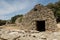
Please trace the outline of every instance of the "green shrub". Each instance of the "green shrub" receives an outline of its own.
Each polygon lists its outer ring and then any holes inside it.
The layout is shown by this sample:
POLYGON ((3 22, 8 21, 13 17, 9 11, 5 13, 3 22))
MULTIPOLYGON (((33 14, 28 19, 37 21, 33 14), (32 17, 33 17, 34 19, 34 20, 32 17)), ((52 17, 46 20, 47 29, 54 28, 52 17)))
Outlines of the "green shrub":
MULTIPOLYGON (((24 15, 17 15, 11 18, 11 23, 15 23, 16 19, 23 16, 24 15)), ((21 19, 20 18, 20 20, 21 20, 21 19)))
POLYGON ((57 2, 53 4, 53 3, 48 4, 47 7, 51 9, 53 10, 51 11, 53 11, 55 16, 57 20, 55 21, 60 22, 60 1, 57 2))
POLYGON ((5 25, 6 24, 6 20, 0 20, 0 26, 5 25))

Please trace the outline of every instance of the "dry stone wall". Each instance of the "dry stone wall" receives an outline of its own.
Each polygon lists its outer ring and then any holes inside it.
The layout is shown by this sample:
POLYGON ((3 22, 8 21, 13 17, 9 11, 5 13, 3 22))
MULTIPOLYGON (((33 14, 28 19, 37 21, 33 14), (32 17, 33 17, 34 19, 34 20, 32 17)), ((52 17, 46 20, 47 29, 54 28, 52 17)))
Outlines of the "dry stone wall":
POLYGON ((26 30, 26 29, 29 30, 36 30, 37 26, 36 25, 36 21, 40 21, 44 20, 45 22, 45 29, 51 31, 56 31, 57 29, 56 22, 56 18, 55 20, 54 14, 51 9, 48 8, 40 5, 39 3, 38 5, 37 5, 29 12, 25 15, 24 15, 21 23, 18 23, 21 25, 20 28, 26 30))

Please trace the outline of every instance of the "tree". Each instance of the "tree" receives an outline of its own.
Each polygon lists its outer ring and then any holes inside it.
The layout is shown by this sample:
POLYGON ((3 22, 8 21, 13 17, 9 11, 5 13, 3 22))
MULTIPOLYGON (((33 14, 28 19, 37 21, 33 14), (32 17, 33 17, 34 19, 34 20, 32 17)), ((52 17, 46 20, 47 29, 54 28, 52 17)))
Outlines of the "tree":
POLYGON ((11 18, 11 23, 15 23, 16 19, 23 16, 24 15, 17 15, 11 18))
POLYGON ((53 10, 51 11, 53 11, 55 16, 57 20, 57 22, 60 22, 60 1, 57 2, 53 4, 54 3, 47 4, 49 5, 45 6, 51 9, 53 10))
POLYGON ((5 25, 6 24, 6 20, 0 20, 0 26, 5 25))

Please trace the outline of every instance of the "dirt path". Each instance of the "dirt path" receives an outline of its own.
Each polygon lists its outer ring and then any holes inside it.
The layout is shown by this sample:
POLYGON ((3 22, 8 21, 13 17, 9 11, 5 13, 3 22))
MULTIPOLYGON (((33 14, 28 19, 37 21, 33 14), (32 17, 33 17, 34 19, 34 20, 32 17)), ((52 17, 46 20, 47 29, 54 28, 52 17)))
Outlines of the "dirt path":
POLYGON ((4 29, 15 30, 19 30, 21 28, 14 26, 0 26, 0 29, 4 29))

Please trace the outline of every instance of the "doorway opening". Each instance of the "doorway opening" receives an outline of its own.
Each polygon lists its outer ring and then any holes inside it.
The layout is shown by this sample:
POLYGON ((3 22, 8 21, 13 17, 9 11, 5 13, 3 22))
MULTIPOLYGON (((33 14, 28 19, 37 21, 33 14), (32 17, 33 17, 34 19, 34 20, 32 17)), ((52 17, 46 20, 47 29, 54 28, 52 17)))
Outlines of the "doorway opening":
POLYGON ((36 21, 37 32, 38 31, 42 32, 45 31, 45 20, 41 21, 36 21))

